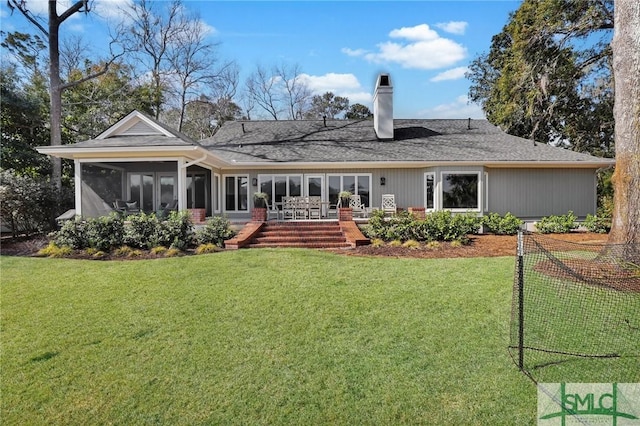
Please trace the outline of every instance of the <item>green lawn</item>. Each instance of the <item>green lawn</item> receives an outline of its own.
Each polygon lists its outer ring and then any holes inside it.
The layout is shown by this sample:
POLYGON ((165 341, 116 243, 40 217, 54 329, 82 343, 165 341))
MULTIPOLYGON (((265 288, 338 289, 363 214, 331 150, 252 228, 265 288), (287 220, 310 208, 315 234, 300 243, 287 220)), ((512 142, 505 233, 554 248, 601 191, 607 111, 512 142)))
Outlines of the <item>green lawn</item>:
MULTIPOLYGON (((260 249, 169 259, 111 262, 1 257, 1 419, 3 424, 298 424, 535 424, 536 414, 536 389, 534 383, 517 370, 507 352, 514 258, 422 260, 358 258, 317 251, 260 249)), ((639 377, 636 364, 606 360, 562 368, 560 376, 546 375, 546 382, 628 382, 639 377)))

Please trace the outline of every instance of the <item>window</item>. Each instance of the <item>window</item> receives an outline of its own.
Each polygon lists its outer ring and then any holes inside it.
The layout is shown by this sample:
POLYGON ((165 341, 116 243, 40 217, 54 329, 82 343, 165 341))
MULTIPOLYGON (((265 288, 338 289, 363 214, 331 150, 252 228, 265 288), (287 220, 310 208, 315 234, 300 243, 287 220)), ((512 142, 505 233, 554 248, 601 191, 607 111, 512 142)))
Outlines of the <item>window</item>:
POLYGON ((425 206, 426 210, 435 210, 435 173, 425 173, 425 206))
POLYGON ((282 202, 282 197, 289 196, 302 196, 302 175, 259 175, 258 178, 260 192, 264 192, 268 194, 269 202, 274 202, 278 203, 282 202))
POLYGON ((241 176, 224 176, 225 202, 225 211, 248 211, 248 186, 249 178, 246 174, 241 176))
POLYGON ((466 173, 463 172, 459 173, 442 173, 442 205, 443 209, 464 209, 468 210, 472 209, 477 210, 480 206, 479 197, 480 193, 479 188, 480 174, 476 172, 472 172, 466 173))
POLYGON ((344 191, 348 191, 355 195, 360 195, 362 204, 367 207, 371 207, 370 200, 371 175, 328 175, 328 195, 330 204, 337 204, 339 192, 344 191))

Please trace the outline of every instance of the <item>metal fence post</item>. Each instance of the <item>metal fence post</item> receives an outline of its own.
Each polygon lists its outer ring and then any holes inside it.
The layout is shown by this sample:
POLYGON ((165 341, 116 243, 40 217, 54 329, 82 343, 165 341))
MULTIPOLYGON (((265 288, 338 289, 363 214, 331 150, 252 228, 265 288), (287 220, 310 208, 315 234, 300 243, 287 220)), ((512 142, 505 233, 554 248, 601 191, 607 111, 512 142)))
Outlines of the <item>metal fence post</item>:
POLYGON ((517 236, 517 259, 518 281, 518 348, 519 352, 518 359, 518 365, 520 370, 524 370, 524 258, 524 250, 523 233, 520 229, 517 236))

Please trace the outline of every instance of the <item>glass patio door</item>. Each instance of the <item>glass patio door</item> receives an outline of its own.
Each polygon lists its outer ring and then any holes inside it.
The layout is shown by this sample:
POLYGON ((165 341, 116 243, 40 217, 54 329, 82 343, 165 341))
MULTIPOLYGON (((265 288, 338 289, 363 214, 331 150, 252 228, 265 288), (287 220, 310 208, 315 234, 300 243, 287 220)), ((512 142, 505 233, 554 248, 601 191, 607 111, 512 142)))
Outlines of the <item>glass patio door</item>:
POLYGON ((129 192, 129 201, 133 202, 137 202, 141 211, 148 212, 154 211, 154 190, 155 184, 154 173, 130 173, 129 176, 128 188, 129 192))
POLYGON ((177 175, 174 173, 170 174, 159 174, 158 179, 158 192, 157 196, 158 200, 158 208, 172 204, 177 198, 177 175))
MULTIPOLYGON (((305 175, 304 182, 305 180, 305 195, 310 196, 320 196, 322 201, 325 201, 324 190, 324 175, 305 175)), ((327 213, 326 209, 326 205, 322 205, 322 216, 326 217, 327 213)))

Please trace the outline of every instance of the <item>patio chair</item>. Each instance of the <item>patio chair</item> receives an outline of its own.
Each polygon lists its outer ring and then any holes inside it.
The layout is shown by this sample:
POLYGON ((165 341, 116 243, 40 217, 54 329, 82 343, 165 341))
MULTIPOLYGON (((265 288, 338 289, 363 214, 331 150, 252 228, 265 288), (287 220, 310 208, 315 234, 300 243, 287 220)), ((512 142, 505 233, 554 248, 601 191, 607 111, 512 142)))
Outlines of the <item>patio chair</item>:
POLYGON ((394 214, 397 212, 397 208, 395 200, 395 195, 393 194, 382 194, 382 202, 381 209, 384 213, 385 215, 388 214, 394 214))
POLYGON ((295 219, 308 219, 308 197, 303 197, 295 197, 294 200, 295 219))
POLYGON ((349 206, 353 211, 353 216, 358 215, 361 217, 365 217, 368 215, 368 211, 367 207, 362 204, 360 195, 351 195, 350 199, 349 200, 349 206))
POLYGON ((295 205, 293 197, 288 196, 284 196, 283 198, 282 196, 282 214, 283 220, 290 219, 294 219, 295 217, 295 205))
POLYGON ((309 219, 321 219, 322 215, 322 210, 321 197, 317 196, 309 196, 308 199, 308 215, 309 219))
POLYGON ((177 211, 178 209, 178 201, 179 200, 175 199, 170 203, 165 204, 167 205, 161 207, 157 213, 160 218, 168 217, 171 212, 173 211, 177 211))
POLYGON ((126 207, 126 202, 122 200, 116 200, 114 201, 113 202, 113 206, 114 210, 120 213, 125 213, 126 211, 127 205, 126 207))
POLYGON ((271 202, 270 204, 268 200, 266 201, 267 205, 267 219, 268 221, 271 216, 271 215, 275 215, 275 219, 279 221, 280 215, 284 216, 283 214, 283 210, 278 209, 278 207, 275 202, 271 202))

